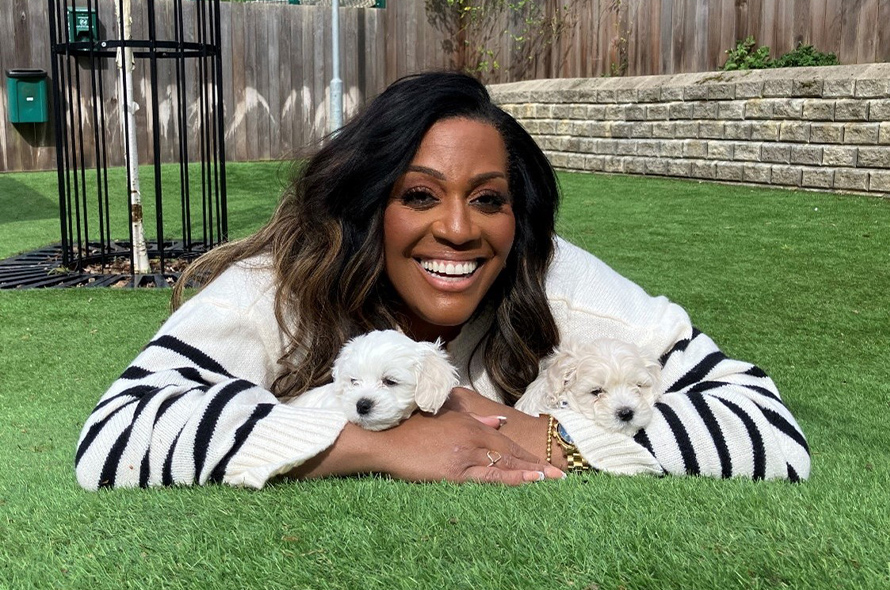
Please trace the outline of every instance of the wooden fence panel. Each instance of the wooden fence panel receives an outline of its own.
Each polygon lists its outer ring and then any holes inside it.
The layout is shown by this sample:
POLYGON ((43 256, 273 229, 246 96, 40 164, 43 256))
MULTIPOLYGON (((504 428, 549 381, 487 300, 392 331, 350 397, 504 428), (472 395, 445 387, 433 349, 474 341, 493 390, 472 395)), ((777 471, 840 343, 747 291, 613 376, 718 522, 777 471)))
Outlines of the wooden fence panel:
MULTIPOLYGON (((521 15, 503 13, 488 28, 486 43, 500 67, 484 73, 484 81, 493 83, 535 78, 668 74, 717 69, 725 60, 725 51, 750 34, 775 57, 802 42, 837 54, 843 65, 890 60, 890 28, 878 25, 890 19, 890 0, 542 0, 538 5, 545 16, 565 15, 566 29, 550 44, 517 43, 512 39, 525 31, 521 15)), ((330 8, 281 4, 220 3, 223 63, 222 83, 227 158, 234 160, 286 157, 303 146, 316 142, 327 133, 331 67, 330 8)), ((443 32, 430 25, 424 0, 391 0, 385 9, 341 9, 341 69, 346 117, 356 112, 367 99, 401 76, 419 71, 450 67, 453 57, 442 50, 443 32)), ((0 44, 0 71, 16 68, 41 68, 51 72, 46 0, 4 0, 11 8, 0 11, 0 38, 11 42, 0 44)), ((178 136, 183 108, 190 129, 200 117, 203 89, 197 85, 199 67, 186 59, 185 104, 180 105, 175 62, 162 59, 158 66, 157 113, 163 161, 179 160, 178 136)), ((117 74, 111 59, 93 79, 82 64, 70 68, 71 79, 80 78, 79 96, 72 96, 73 116, 85 118, 85 135, 94 134, 93 108, 104 110, 110 163, 119 163, 123 151, 119 126, 117 74), (104 104, 94 106, 87 97, 94 82, 102 86, 104 104)), ((52 169, 56 163, 53 125, 11 125, 5 91, 0 101, 0 170, 52 169)), ((140 162, 150 163, 155 109, 150 100, 150 71, 145 60, 139 60, 133 92, 139 105, 140 162)), ((159 37, 175 38, 173 0, 155 0, 159 37)), ((108 35, 115 33, 114 0, 92 0, 100 15, 100 27, 108 35)), ((134 35, 146 38, 147 2, 134 3, 134 35)), ((186 39, 195 40, 196 2, 184 2, 186 39)), ((200 142, 189 140, 189 158, 200 157, 200 142)))

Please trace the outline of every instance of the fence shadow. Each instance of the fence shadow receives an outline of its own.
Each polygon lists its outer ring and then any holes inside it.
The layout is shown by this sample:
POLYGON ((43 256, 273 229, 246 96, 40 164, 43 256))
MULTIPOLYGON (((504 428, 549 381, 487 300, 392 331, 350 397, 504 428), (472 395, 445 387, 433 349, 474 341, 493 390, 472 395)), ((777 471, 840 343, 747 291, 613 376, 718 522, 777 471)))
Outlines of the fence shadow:
MULTIPOLYGON (((42 192, 8 175, 0 175, 0 225, 14 222, 45 219, 58 218, 58 204, 57 199, 48 197, 46 192, 42 192)), ((51 194, 55 195, 54 186, 51 194)))

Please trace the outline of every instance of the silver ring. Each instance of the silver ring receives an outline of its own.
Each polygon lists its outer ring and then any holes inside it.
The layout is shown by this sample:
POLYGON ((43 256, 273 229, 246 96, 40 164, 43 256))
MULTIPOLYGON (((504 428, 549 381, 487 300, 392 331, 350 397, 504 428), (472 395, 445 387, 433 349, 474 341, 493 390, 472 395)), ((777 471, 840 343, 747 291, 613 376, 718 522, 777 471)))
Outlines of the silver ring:
POLYGON ((502 459, 502 455, 498 452, 493 450, 489 450, 486 455, 490 462, 488 465, 488 467, 494 466, 496 463, 502 459))

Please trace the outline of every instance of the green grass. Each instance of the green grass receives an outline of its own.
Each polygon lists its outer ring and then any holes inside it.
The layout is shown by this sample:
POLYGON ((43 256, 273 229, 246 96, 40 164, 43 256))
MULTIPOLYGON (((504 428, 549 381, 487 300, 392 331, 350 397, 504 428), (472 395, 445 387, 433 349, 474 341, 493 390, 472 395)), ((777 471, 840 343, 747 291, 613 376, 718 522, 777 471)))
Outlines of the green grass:
MULTIPOLYGON (((0 258, 61 241, 57 173, 0 173, 0 258)), ((291 169, 288 164, 273 162, 257 163, 226 163, 229 237, 244 237, 269 216, 283 187, 287 182, 291 169)), ((161 176, 163 201, 164 233, 166 239, 180 239, 182 234, 180 195, 180 171, 178 165, 163 165, 161 176)), ((108 171, 109 201, 112 239, 129 239, 126 173, 123 168, 113 168, 108 171)), ((77 182, 78 195, 91 195, 86 201, 86 222, 91 240, 98 240, 100 225, 94 173, 71 178, 71 182, 77 182)), ((141 197, 145 215, 145 228, 147 240, 157 239, 155 216, 156 207, 153 170, 149 167, 140 167, 141 197)), ((199 167, 192 165, 190 169, 191 223, 193 232, 201 232, 201 180, 199 167)))
MULTIPOLYGON (((890 313, 890 200, 638 178, 565 174, 560 233, 591 250, 654 294, 664 294, 686 307, 695 322, 731 355, 758 363, 772 375, 808 437, 814 454, 812 479, 801 484, 671 477, 662 479, 589 476, 512 488, 444 484, 412 485, 376 477, 275 484, 260 492, 222 487, 83 492, 73 478, 73 450, 80 427, 101 394, 164 320, 169 292, 145 290, 59 290, 0 292, 0 588, 577 588, 890 588, 890 438, 886 424, 890 400, 890 313)), ((0 256, 58 241, 53 174, 0 175, 0 256)), ((230 165, 230 210, 235 236, 256 228, 272 210, 279 185, 274 164, 230 165)))

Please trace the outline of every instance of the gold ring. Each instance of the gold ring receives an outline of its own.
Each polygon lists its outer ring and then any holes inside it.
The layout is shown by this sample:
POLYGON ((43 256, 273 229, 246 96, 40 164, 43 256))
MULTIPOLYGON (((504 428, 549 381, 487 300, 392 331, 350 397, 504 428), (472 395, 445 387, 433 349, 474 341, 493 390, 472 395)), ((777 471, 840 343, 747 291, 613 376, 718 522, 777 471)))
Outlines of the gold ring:
POLYGON ((487 457, 490 462, 488 466, 490 467, 495 465, 499 461, 502 459, 502 455, 498 452, 490 449, 487 453, 487 457))

